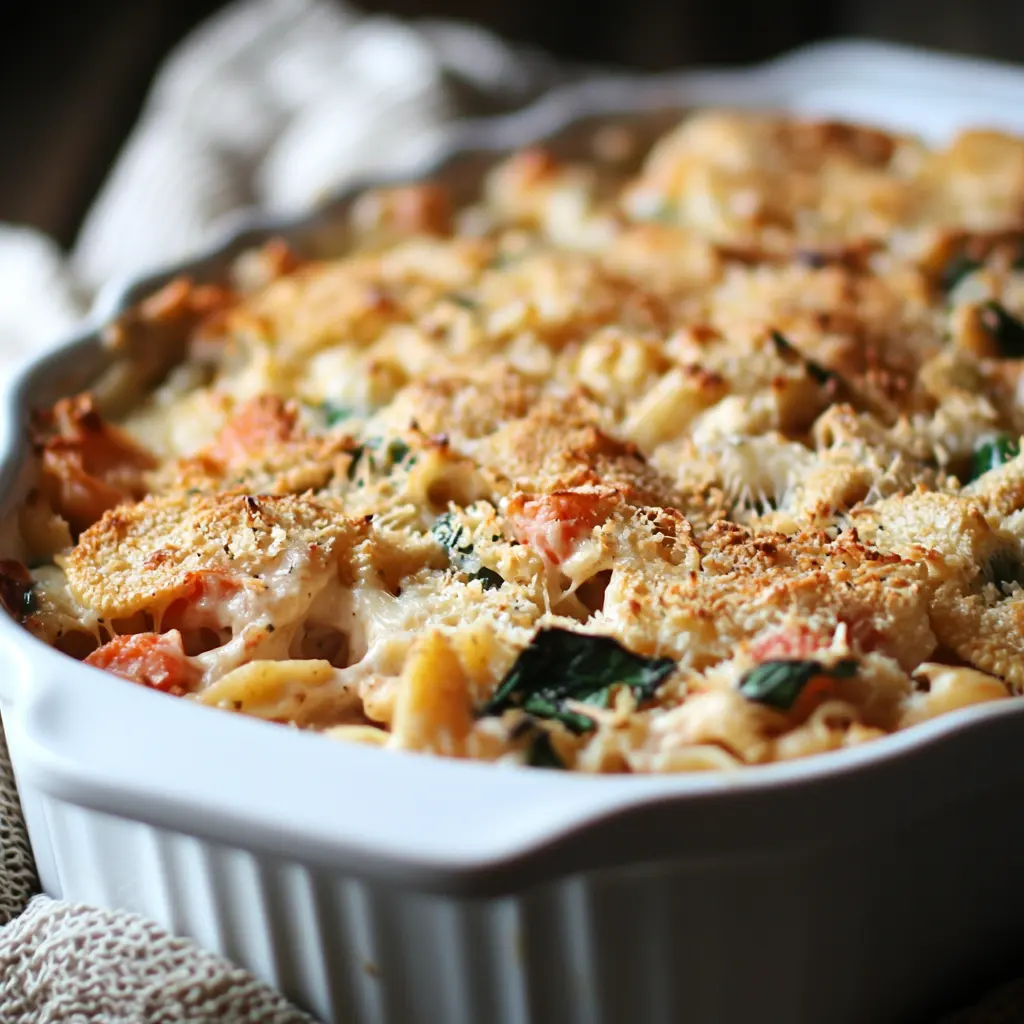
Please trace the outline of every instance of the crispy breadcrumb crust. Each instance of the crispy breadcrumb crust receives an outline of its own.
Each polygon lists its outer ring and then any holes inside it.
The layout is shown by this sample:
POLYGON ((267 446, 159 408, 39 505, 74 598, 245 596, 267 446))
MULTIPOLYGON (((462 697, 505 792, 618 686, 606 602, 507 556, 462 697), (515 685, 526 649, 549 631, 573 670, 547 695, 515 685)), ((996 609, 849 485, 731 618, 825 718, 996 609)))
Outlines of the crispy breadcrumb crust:
POLYGON ((209 497, 190 495, 147 499, 109 511, 84 533, 63 564, 72 596, 107 618, 127 617, 139 611, 164 607, 187 590, 197 573, 221 573, 248 586, 260 584, 263 576, 291 553, 317 566, 339 561, 366 528, 364 520, 351 520, 317 503, 300 497, 238 494, 209 497))

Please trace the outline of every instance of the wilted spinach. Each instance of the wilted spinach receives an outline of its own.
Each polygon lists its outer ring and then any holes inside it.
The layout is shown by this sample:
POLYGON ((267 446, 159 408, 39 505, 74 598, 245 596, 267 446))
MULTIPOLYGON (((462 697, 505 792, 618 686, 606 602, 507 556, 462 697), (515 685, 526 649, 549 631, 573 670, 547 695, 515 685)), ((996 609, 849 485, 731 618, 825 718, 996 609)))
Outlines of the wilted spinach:
POLYGON ((975 272, 983 266, 983 261, 972 258, 962 251, 954 254, 942 269, 939 276, 939 285, 942 291, 947 294, 954 290, 964 278, 975 272))
POLYGON ((649 658, 632 653, 611 637, 584 634, 558 628, 545 628, 538 631, 530 645, 522 651, 488 703, 480 710, 482 715, 499 714, 509 708, 519 708, 536 717, 558 720, 576 734, 594 728, 594 721, 587 716, 566 708, 564 702, 570 699, 600 707, 608 706, 612 689, 617 685, 629 686, 638 700, 650 699, 676 666, 671 658, 649 658))
POLYGON ((331 400, 327 400, 322 403, 320 408, 327 426, 332 427, 337 424, 352 417, 354 414, 353 408, 331 400))
POLYGON ((466 573, 470 580, 479 580, 484 590, 500 589, 504 582, 500 574, 488 567, 479 564, 479 559, 475 556, 472 544, 462 525, 457 522, 452 513, 448 512, 438 517, 431 530, 433 536, 449 553, 449 560, 454 567, 466 573))
POLYGON ((779 659, 764 661, 745 673, 739 682, 739 692, 749 700, 785 711, 790 709, 799 697, 807 683, 816 676, 826 676, 834 678, 849 678, 857 673, 857 662, 851 659, 843 659, 830 666, 825 666, 815 660, 799 660, 779 659))
POLYGON ((1016 457, 1019 453, 1019 444, 1011 439, 1008 435, 1000 434, 983 442, 976 448, 972 458, 971 481, 987 472, 1000 466, 1016 457))

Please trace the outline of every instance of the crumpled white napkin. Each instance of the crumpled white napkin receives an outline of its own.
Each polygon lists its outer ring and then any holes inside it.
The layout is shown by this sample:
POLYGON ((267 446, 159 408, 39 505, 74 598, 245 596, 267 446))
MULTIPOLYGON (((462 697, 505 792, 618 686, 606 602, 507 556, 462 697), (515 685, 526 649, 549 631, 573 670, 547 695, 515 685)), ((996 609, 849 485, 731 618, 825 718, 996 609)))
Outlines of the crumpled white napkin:
MULTIPOLYGON (((160 73, 134 131, 89 215, 73 252, 66 257, 51 240, 27 228, 0 225, 0 387, 22 361, 63 339, 87 310, 99 286, 187 256, 216 238, 224 219, 251 205, 281 212, 300 211, 345 182, 402 161, 403 155, 442 136, 456 116, 515 108, 570 74, 542 55, 509 47, 479 29, 443 21, 408 25, 387 17, 366 17, 331 0, 238 0, 200 28, 173 53, 160 73)), ((5 744, 0 730, 0 1020, 7 1024, 177 1024, 310 1023, 310 1019, 249 974, 133 915, 78 907, 39 895, 5 744)))
POLYGON ((77 244, 67 260, 50 240, 26 228, 0 227, 0 376, 45 345, 57 342, 86 311, 97 287, 189 255, 216 238, 228 216, 253 205, 281 213, 303 210, 346 181, 392 166, 444 134, 455 117, 516 108, 574 72, 539 53, 510 47, 480 29, 458 23, 431 21, 407 24, 386 16, 364 16, 334 0, 237 0, 194 32, 169 58, 154 83, 139 121, 85 222, 77 244))

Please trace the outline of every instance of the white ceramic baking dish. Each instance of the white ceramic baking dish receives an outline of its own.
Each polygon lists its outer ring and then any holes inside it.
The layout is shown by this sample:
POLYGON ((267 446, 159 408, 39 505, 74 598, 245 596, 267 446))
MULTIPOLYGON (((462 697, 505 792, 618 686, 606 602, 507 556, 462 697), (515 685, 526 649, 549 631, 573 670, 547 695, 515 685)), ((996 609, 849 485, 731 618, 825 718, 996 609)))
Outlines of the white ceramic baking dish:
MULTIPOLYGON (((1024 701, 977 707, 853 750, 728 774, 596 778, 404 755, 338 743, 173 700, 72 662, 0 616, 2 713, 43 887, 57 897, 138 911, 248 967, 325 1021, 365 1024, 708 1024, 880 1024, 921 1019, 1009 964, 1024 931, 1024 814, 1024 701)), ((549 137, 561 148, 579 148, 594 115, 710 104, 765 106, 859 118, 939 137, 968 122, 1024 129, 1024 72, 857 42, 815 47, 753 70, 590 82, 554 95, 524 114, 466 128, 455 148, 479 153, 440 161, 440 175, 470 185, 487 152, 549 137)), ((14 387, 0 423, 0 511, 10 511, 20 494, 27 410, 89 383, 106 361, 97 329, 181 267, 107 293, 93 322, 74 340, 29 368, 14 387)), ((213 276, 240 250, 282 230, 307 249, 335 242, 342 201, 301 223, 252 225, 187 269, 198 278, 213 276)))

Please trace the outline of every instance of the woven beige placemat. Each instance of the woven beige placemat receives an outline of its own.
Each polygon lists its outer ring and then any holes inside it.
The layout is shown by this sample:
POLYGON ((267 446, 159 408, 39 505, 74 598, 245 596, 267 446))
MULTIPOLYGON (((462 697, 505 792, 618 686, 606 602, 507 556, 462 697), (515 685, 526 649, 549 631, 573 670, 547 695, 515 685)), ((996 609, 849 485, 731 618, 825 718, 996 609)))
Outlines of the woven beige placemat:
POLYGON ((69 904, 40 895, 2 727, 0 726, 0 925, 0 1020, 5 1024, 263 1024, 312 1024, 312 1019, 246 972, 197 947, 192 941, 171 936, 158 926, 133 914, 69 904))

